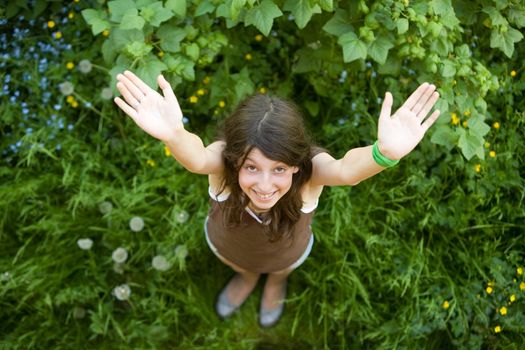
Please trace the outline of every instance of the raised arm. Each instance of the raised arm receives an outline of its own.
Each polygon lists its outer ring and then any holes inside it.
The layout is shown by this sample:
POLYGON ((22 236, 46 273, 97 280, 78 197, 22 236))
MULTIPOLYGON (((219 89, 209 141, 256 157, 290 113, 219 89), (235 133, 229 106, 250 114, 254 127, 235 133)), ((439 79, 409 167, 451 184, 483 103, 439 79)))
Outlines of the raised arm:
POLYGON ((189 171, 200 174, 221 174, 223 169, 222 156, 223 142, 215 142, 206 147, 198 136, 189 132, 184 129, 182 111, 170 85, 163 76, 159 75, 157 82, 163 93, 163 96, 151 88, 129 70, 117 76, 117 87, 124 99, 116 97, 114 101, 120 108, 124 112, 134 120, 137 125, 150 135, 164 142, 175 159, 189 171))
MULTIPOLYGON (((436 87, 431 84, 425 83, 420 85, 398 110, 391 116, 391 111, 393 100, 392 95, 387 91, 382 107, 378 124, 378 149, 382 155, 392 160, 399 160, 413 150, 422 139, 426 132, 439 116, 440 112, 436 110, 428 116, 439 97, 436 87)), ((355 148, 348 151, 342 159, 335 159, 326 153, 322 153, 313 158, 313 171, 311 182, 313 186, 324 186, 355 185, 385 169, 375 161, 372 152, 373 146, 355 148)))

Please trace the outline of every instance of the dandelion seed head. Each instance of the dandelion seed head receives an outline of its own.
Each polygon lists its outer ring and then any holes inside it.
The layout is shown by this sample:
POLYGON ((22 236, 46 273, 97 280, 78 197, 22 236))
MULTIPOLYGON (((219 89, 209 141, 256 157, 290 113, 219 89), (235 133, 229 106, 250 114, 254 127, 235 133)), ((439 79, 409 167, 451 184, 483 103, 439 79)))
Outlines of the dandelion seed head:
POLYGON ((167 271, 171 266, 166 257, 165 257, 161 255, 157 255, 159 256, 155 256, 152 260, 152 265, 156 270, 163 271, 167 271))
POLYGON ((128 252, 124 248, 120 247, 116 249, 115 249, 112 254, 112 260, 117 263, 123 263, 127 260, 128 256, 128 252))
POLYGON ((77 244, 81 250, 89 250, 91 249, 93 245, 93 241, 91 239, 87 238, 85 238, 77 240, 77 244))
POLYGON ((115 263, 113 266, 113 270, 114 272, 119 274, 123 274, 124 272, 123 264, 115 263))
POLYGON ((101 90, 101 94, 100 95, 102 99, 107 100, 111 99, 113 96, 113 91, 110 87, 106 87, 101 90))
POLYGON ((187 257, 188 253, 187 247, 184 245, 178 245, 175 249, 175 253, 177 257, 181 259, 185 259, 187 257))
POLYGON ((101 214, 105 215, 110 213, 112 211, 113 207, 112 203, 108 201, 104 201, 100 203, 98 207, 101 214))
POLYGON ((64 82, 59 85, 59 89, 62 94, 66 96, 69 95, 71 95, 74 91, 74 85, 70 82, 64 82))
POLYGON ((184 223, 188 220, 189 216, 189 215, 186 211, 182 210, 180 211, 178 211, 175 215, 175 220, 179 223, 184 223))
POLYGON ((2 282, 6 282, 10 280, 11 279, 11 275, 10 272, 7 271, 3 273, 0 276, 0 281, 2 282))
POLYGON ((125 301, 129 299, 131 294, 131 290, 129 286, 127 284, 123 284, 118 286, 113 289, 113 294, 118 300, 125 301))
POLYGON ((130 229, 135 232, 140 232, 144 227, 144 220, 140 217, 137 216, 130 219, 129 225, 130 229))

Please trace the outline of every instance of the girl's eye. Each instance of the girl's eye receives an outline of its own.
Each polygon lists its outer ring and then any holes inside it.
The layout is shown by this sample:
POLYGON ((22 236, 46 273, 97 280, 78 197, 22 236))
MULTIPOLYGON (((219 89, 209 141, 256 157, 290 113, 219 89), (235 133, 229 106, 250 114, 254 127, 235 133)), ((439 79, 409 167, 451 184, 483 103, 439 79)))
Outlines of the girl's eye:
POLYGON ((286 170, 287 169, 283 167, 279 167, 275 169, 275 172, 281 174, 279 173, 284 173, 286 170))
POLYGON ((254 172, 256 171, 256 167, 249 165, 245 167, 247 168, 246 169, 250 172, 254 172))

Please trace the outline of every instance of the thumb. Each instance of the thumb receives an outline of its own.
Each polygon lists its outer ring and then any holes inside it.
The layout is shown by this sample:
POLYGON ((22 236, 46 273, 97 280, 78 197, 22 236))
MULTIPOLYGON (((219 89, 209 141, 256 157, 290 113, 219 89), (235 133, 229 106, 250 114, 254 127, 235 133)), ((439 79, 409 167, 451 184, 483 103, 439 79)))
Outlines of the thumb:
POLYGON ((393 98, 391 93, 390 92, 386 92, 384 101, 383 102, 381 110, 379 120, 383 119, 390 118, 391 114, 391 110, 393 102, 393 98))
POLYGON ((176 98, 172 89, 170 85, 163 75, 159 75, 157 78, 157 82, 160 88, 162 89, 164 97, 171 100, 175 99, 176 101, 176 98))

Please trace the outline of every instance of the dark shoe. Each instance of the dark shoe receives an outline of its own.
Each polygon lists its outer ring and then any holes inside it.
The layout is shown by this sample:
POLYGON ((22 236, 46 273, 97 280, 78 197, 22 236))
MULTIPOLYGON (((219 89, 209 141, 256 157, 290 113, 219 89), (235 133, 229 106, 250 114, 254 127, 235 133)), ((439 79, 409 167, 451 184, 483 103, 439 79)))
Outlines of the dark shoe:
POLYGON ((280 319, 284 309, 284 301, 286 297, 287 282, 286 281, 283 290, 283 295, 281 301, 279 302, 279 306, 273 309, 267 309, 263 308, 261 301, 261 304, 259 316, 259 322, 262 327, 268 328, 274 326, 280 319))

